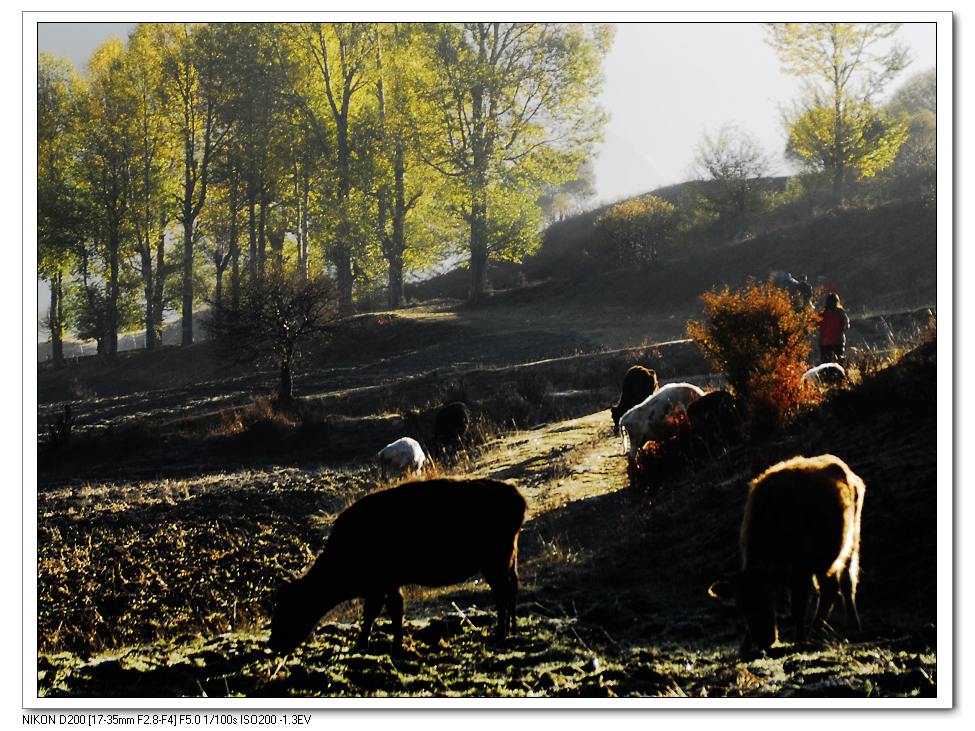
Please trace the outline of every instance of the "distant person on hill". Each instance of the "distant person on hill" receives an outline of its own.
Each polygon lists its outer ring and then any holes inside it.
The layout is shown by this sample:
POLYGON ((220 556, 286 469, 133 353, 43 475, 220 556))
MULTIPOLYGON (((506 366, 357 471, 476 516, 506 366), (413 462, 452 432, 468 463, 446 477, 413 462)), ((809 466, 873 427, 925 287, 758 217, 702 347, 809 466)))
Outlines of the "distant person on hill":
POLYGON ((801 309, 806 309, 812 306, 813 289, 808 280, 807 275, 804 274, 799 276, 796 282, 795 289, 796 294, 800 301, 801 305, 801 309))
POLYGON ((833 292, 826 296, 824 309, 820 312, 819 331, 819 341, 820 363, 833 362, 843 365, 846 336, 846 332, 850 327, 850 319, 841 304, 838 295, 833 292))

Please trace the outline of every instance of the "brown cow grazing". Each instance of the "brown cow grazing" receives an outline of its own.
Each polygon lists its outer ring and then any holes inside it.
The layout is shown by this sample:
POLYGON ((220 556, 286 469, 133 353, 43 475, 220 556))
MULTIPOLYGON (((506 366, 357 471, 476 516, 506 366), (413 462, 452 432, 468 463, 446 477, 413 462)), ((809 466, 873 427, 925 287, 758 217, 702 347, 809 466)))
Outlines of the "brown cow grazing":
POLYGON ((624 377, 620 396, 616 404, 611 407, 611 413, 614 425, 614 434, 619 434, 619 423, 621 416, 634 406, 641 403, 658 389, 658 380, 655 371, 639 365, 629 368, 624 377))
POLYGON ((815 626, 821 602, 825 604, 825 618, 829 616, 838 591, 842 592, 848 623, 861 627, 855 601, 859 567, 860 526, 865 489, 864 483, 840 458, 827 454, 811 458, 797 457, 772 466, 751 482, 740 537, 743 567, 740 572, 711 586, 709 593, 716 598, 734 599, 749 626, 741 649, 744 654, 754 647, 762 651, 776 642, 775 590, 778 585, 789 585, 797 641, 803 641, 806 633, 805 617, 811 587, 820 590, 814 601, 811 624, 815 626))
POLYGON ((405 585, 443 586, 462 582, 480 572, 492 588, 498 607, 497 636, 502 639, 515 629, 515 605, 518 586, 517 541, 527 508, 525 499, 513 485, 490 479, 451 480, 439 479, 409 483, 366 495, 338 516, 321 555, 303 576, 283 586, 276 595, 269 644, 278 653, 290 652, 305 640, 325 613, 344 600, 363 597, 363 621, 356 648, 367 648, 371 627, 385 604, 393 621, 394 648, 402 646, 404 603, 400 588, 405 585))

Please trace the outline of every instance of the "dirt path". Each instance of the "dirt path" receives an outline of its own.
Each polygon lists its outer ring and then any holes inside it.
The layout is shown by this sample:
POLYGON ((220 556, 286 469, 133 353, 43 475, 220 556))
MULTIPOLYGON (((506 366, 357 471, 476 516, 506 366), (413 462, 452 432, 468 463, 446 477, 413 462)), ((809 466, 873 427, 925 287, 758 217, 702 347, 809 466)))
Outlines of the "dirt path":
POLYGON ((521 488, 529 503, 529 518, 560 508, 570 502, 615 491, 626 485, 625 461, 620 452, 619 440, 613 436, 608 411, 601 411, 580 418, 544 425, 533 430, 514 433, 491 443, 475 467, 474 475, 512 481, 521 488))

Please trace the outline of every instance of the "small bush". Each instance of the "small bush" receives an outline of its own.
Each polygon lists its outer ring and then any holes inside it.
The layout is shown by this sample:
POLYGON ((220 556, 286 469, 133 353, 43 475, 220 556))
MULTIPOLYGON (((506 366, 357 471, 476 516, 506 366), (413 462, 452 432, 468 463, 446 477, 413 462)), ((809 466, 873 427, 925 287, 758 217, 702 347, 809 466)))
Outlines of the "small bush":
POLYGON ((795 414, 803 400, 801 377, 807 366, 806 360, 811 349, 811 336, 815 330, 814 312, 809 309, 796 309, 789 293, 770 284, 751 282, 743 288, 733 291, 726 287, 720 291, 708 292, 702 295, 703 319, 688 321, 687 332, 716 367, 726 374, 731 388, 745 408, 753 427, 759 429, 779 426, 795 414))
POLYGON ((596 257, 613 256, 621 266, 634 266, 647 267, 656 262, 660 249, 671 243, 676 232, 678 219, 676 208, 669 202, 650 194, 646 194, 617 203, 600 216, 594 224, 594 249, 591 253, 596 257))
POLYGON ((490 421, 499 428, 524 428, 534 421, 538 410, 518 392, 514 385, 506 382, 491 398, 483 402, 483 411, 490 421))
POLYGON ((75 418, 69 404, 65 404, 62 412, 55 417, 49 425, 48 446, 52 451, 58 451, 66 449, 70 445, 72 431, 75 423, 75 418))

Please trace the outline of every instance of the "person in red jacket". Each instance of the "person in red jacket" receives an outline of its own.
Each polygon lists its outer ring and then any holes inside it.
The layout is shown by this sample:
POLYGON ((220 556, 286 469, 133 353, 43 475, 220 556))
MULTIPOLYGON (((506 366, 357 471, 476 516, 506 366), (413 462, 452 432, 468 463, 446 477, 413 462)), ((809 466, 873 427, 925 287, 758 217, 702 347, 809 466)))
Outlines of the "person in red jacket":
POLYGON ((824 309, 820 312, 819 331, 820 363, 833 362, 843 365, 846 338, 845 332, 850 328, 850 319, 841 304, 838 295, 830 292, 826 297, 824 309))

